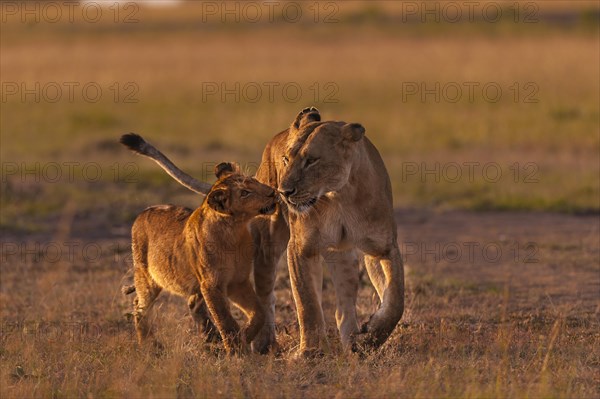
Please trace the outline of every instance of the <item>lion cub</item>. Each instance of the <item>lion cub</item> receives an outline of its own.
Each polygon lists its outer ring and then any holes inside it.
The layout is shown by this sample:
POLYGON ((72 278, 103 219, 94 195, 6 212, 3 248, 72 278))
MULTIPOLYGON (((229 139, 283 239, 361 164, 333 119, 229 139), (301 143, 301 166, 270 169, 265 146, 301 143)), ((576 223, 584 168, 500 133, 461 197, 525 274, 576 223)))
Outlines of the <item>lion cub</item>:
POLYGON ((273 213, 276 205, 276 195, 273 189, 239 173, 238 167, 228 163, 221 163, 214 168, 218 180, 212 187, 201 206, 195 210, 169 205, 149 207, 137 217, 132 228, 132 245, 135 288, 124 289, 126 293, 135 290, 138 296, 134 301, 134 322, 140 343, 152 335, 148 322, 148 313, 162 289, 186 297, 196 324, 207 328, 211 323, 203 309, 204 301, 228 352, 244 350, 263 326, 265 318, 262 307, 249 279, 253 257, 253 242, 247 225, 254 216, 273 213), (241 330, 231 313, 227 297, 240 308, 248 318, 248 324, 241 330))

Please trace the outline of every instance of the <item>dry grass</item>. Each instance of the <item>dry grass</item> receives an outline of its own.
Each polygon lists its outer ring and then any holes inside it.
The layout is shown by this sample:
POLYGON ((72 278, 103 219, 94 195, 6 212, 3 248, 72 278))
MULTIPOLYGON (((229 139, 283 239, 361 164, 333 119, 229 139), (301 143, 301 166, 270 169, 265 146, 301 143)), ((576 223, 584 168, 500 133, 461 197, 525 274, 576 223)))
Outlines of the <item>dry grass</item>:
MULTIPOLYGON (((0 68, 2 83, 97 82, 106 94, 98 103, 85 102, 77 91, 75 101, 23 101, 14 96, 1 103, 0 132, 2 162, 0 296, 0 397, 7 397, 422 397, 466 397, 591 398, 600 396, 600 267, 598 210, 600 206, 598 35, 597 2, 536 2, 543 17, 537 25, 515 25, 506 19, 496 24, 402 24, 402 9, 394 2, 340 3, 340 23, 329 25, 293 24, 202 24, 197 2, 182 8, 141 8, 139 24, 90 23, 22 24, 14 19, 0 25, 0 68), (168 202, 195 207, 201 199, 184 190, 148 161, 133 157, 115 143, 121 133, 134 130, 149 138, 186 169, 205 179, 213 163, 233 159, 253 169, 268 138, 288 125, 301 107, 315 103, 327 119, 341 118, 363 123, 390 170, 397 205, 406 210, 398 213, 400 244, 407 261, 407 308, 401 324, 383 349, 362 359, 339 352, 333 315, 334 289, 326 279, 323 303, 335 353, 318 360, 293 362, 289 356, 299 342, 296 318, 285 265, 280 265, 276 288, 279 355, 227 358, 218 348, 202 345, 192 333, 192 322, 182 301, 164 294, 159 301, 156 324, 167 349, 161 358, 135 345, 133 325, 124 315, 132 306, 119 290, 130 268, 129 229, 134 215, 148 205, 168 202), (458 82, 497 82, 505 93, 497 104, 483 100, 451 102, 402 98, 403 83, 458 82), (203 83, 298 83, 304 92, 297 102, 285 101, 277 91, 273 102, 265 96, 256 103, 202 97, 203 83), (423 174, 407 175, 406 165, 428 168, 468 162, 497 163, 504 175, 498 182, 486 182, 478 168, 472 182, 465 173, 457 183, 423 174), (514 102, 509 87, 515 82, 537 84, 539 103, 514 102), (542 213, 498 213, 440 212, 449 209, 488 210, 492 209, 572 212, 593 211, 595 215, 573 216, 542 213), (112 100, 111 84, 136 83, 138 103, 112 100), (471 258, 467 247, 474 243, 480 248, 490 244, 503 250, 501 259, 493 262, 479 251, 471 258), (327 81, 336 84, 335 104, 326 102, 323 90, 316 100, 310 88, 316 81, 322 91, 327 81), (55 182, 41 171, 50 161, 61 164, 63 177, 55 182), (100 167, 103 175, 96 181, 85 177, 85 166, 92 163, 100 167), (536 166, 535 182, 523 182, 528 162, 536 166), (519 179, 514 181, 513 163, 521 165, 519 179), (70 179, 65 162, 77 162, 70 179)), ((377 306, 373 289, 363 275, 358 304, 360 319, 366 319, 377 306)))
MULTIPOLYGON (((599 262, 597 246, 599 230, 596 218, 547 215, 527 216, 511 214, 472 215, 467 213, 433 214, 412 212, 397 215, 408 264, 407 314, 391 338, 381 350, 363 359, 336 352, 316 361, 294 361, 289 358, 299 339, 285 267, 280 268, 277 284, 277 325, 281 354, 228 359, 220 349, 201 344, 192 332, 192 323, 183 300, 163 294, 159 300, 155 323, 159 338, 166 343, 166 354, 156 358, 148 348, 137 348, 133 326, 123 315, 130 310, 130 299, 120 295, 119 288, 130 262, 126 238, 87 240, 101 248, 102 255, 84 257, 81 249, 74 251, 74 258, 51 264, 47 254, 37 264, 33 255, 3 255, 1 292, 0 384, 2 397, 316 397, 566 397, 589 398, 599 396, 599 262), (486 261, 477 250, 472 260, 465 252, 456 263, 455 254, 439 250, 440 260, 425 252, 437 244, 497 243, 505 253, 498 262, 486 261), (522 244, 527 240, 536 243, 535 263, 523 263, 526 253, 518 252, 518 261, 513 257, 514 242, 522 244), (408 244, 422 244, 423 252, 408 251, 408 244)), ((365 280, 361 286, 358 307, 360 317, 364 319, 377 307, 371 285, 365 280)), ((337 348, 331 283, 326 279, 324 305, 331 338, 337 348)), ((33 249, 35 237, 24 240, 33 249)), ((6 242, 20 242, 16 237, 6 242)))

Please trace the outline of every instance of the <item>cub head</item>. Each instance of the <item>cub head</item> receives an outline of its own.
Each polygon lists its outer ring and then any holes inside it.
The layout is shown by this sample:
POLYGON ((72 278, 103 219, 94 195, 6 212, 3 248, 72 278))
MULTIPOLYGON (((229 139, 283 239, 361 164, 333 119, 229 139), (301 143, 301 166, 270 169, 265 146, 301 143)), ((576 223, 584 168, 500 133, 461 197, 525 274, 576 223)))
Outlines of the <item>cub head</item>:
POLYGON ((291 211, 298 213, 308 212, 319 200, 323 195, 340 190, 349 180, 352 166, 357 155, 358 146, 365 134, 365 130, 363 126, 357 123, 349 123, 334 121, 328 121, 322 122, 318 110, 313 107, 302 110, 290 127, 287 144, 279 166, 279 191, 291 211))
POLYGON ((241 173, 237 164, 227 163, 220 163, 215 168, 215 174, 218 180, 212 187, 205 200, 206 204, 213 210, 219 213, 233 216, 248 219, 260 214, 272 214, 276 206, 276 194, 272 188, 259 182, 254 178, 246 176, 241 173))

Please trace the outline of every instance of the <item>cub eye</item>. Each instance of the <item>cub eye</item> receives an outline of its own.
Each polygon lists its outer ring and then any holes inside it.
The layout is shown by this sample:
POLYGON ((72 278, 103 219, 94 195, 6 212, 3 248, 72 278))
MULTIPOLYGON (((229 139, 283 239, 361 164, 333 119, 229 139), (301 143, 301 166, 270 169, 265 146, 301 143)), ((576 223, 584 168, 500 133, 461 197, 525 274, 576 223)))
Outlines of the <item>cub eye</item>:
POLYGON ((250 195, 250 191, 244 190, 243 189, 240 193, 241 198, 244 198, 249 196, 250 195))
POLYGON ((316 163, 319 159, 317 158, 307 158, 305 162, 305 167, 308 167, 316 163))
POLYGON ((282 159, 284 166, 287 166, 289 162, 289 159, 285 156, 283 156, 282 159))

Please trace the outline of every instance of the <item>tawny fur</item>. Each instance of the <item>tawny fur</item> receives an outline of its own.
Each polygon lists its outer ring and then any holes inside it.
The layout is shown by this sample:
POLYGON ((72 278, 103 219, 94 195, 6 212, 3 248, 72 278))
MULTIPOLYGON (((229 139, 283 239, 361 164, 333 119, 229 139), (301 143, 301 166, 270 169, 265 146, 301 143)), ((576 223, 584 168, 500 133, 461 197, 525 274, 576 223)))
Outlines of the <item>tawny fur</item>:
POLYGON ((265 151, 262 164, 275 163, 276 167, 264 171, 259 167, 257 180, 274 182, 285 200, 291 237, 286 250, 292 289, 297 308, 301 339, 299 356, 326 349, 325 326, 321 304, 322 262, 327 263, 336 293, 336 319, 343 345, 361 351, 378 347, 387 339, 401 318, 404 308, 404 280, 403 263, 397 242, 397 229, 393 213, 391 183, 382 159, 373 144, 364 136, 365 130, 361 124, 331 121, 321 122, 317 109, 307 108, 300 113, 289 129, 275 137, 265 151), (363 256, 368 274, 380 298, 381 306, 359 330, 356 314, 356 302, 359 278, 358 255, 363 256))
POLYGON ((136 291, 137 296, 134 302, 134 320, 140 344, 150 338, 155 342, 148 320, 148 313, 162 289, 187 298, 190 310, 198 327, 205 333, 210 333, 212 326, 208 313, 214 322, 228 352, 243 351, 264 325, 264 312, 249 280, 253 257, 253 242, 247 225, 256 215, 272 212, 275 207, 275 191, 252 178, 241 175, 229 164, 221 164, 216 167, 218 180, 213 186, 201 206, 195 210, 169 205, 151 207, 142 212, 136 219, 132 228, 132 246, 134 269, 134 287, 123 287, 124 293, 136 291), (248 318, 248 324, 241 330, 231 313, 227 297, 242 310, 248 318))
MULTIPOLYGON (((365 129, 360 124, 330 121, 322 122, 319 111, 311 107, 301 111, 289 128, 279 133, 266 145, 256 176, 257 180, 279 190, 285 200, 272 216, 259 216, 252 221, 250 226, 255 245, 254 276, 256 291, 266 311, 266 324, 253 344, 262 352, 275 345, 274 318, 274 298, 275 266, 286 248, 292 289, 297 308, 301 339, 298 354, 304 356, 323 350, 327 344, 321 301, 322 275, 322 260, 328 265, 336 293, 336 320, 344 346, 361 351, 378 347, 388 338, 402 316, 404 308, 404 279, 403 262, 397 243, 397 231, 394 218, 391 185, 387 171, 377 150, 364 135, 365 129), (381 301, 380 307, 359 330, 356 314, 359 256, 363 256, 368 273, 381 301)), ((203 192, 203 184, 181 171, 171 163, 166 163, 151 154, 145 154, 153 159, 179 182, 195 191, 203 192)))

